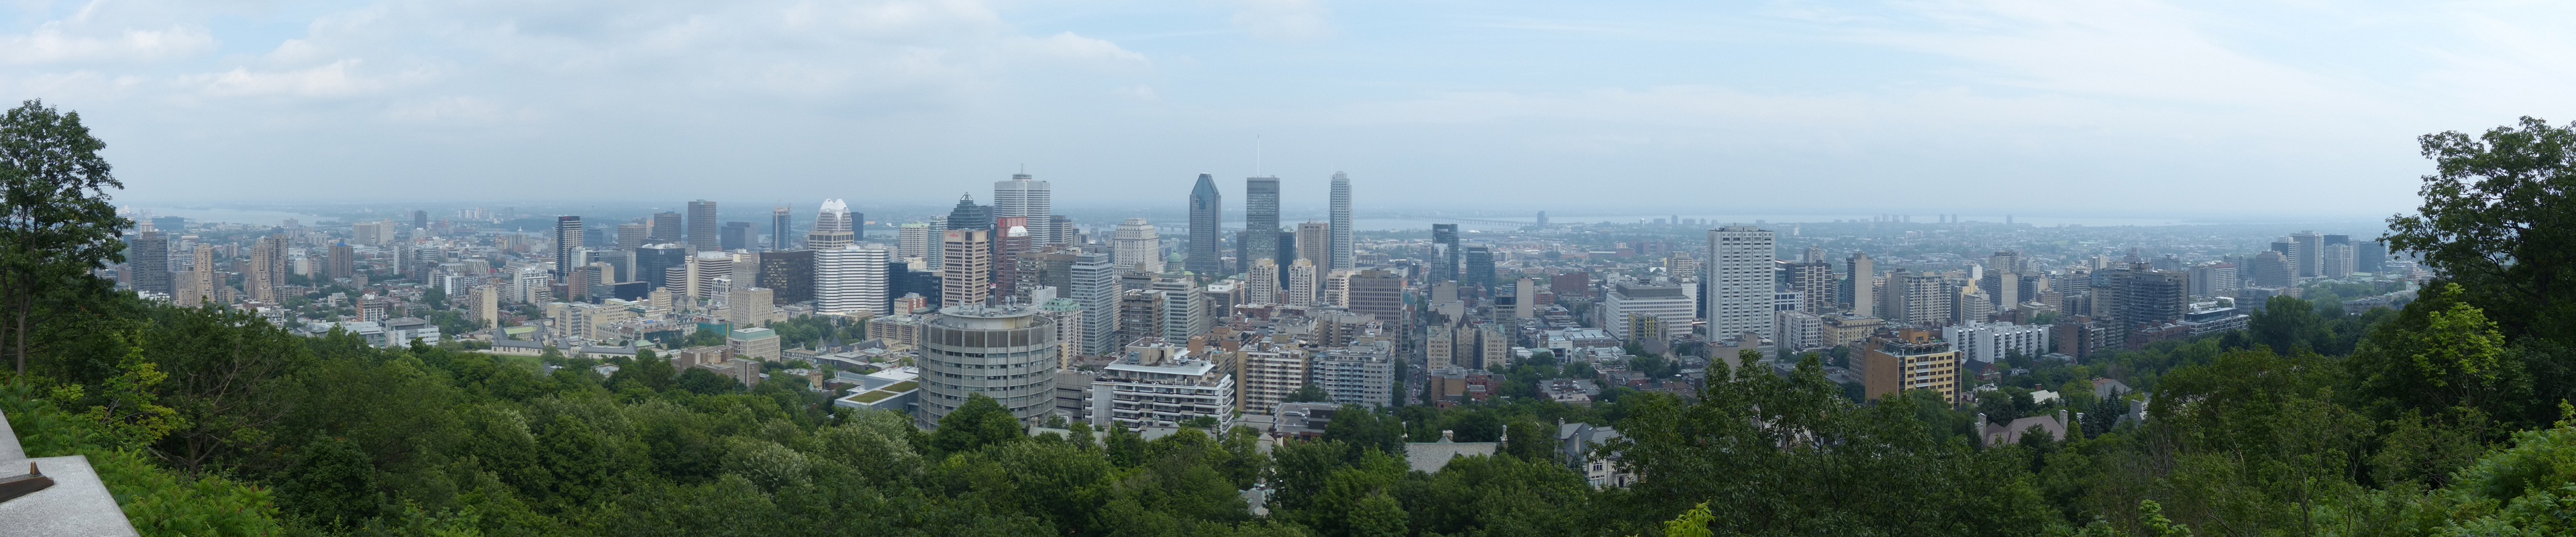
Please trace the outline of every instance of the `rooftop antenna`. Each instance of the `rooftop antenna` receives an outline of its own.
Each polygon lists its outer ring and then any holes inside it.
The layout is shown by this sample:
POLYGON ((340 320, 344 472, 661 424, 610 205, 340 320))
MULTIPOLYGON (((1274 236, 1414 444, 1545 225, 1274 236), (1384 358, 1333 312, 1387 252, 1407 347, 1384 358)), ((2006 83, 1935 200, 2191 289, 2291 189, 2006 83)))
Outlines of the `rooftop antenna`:
POLYGON ((1255 176, 1262 176, 1262 144, 1261 135, 1256 134, 1256 171, 1255 176))

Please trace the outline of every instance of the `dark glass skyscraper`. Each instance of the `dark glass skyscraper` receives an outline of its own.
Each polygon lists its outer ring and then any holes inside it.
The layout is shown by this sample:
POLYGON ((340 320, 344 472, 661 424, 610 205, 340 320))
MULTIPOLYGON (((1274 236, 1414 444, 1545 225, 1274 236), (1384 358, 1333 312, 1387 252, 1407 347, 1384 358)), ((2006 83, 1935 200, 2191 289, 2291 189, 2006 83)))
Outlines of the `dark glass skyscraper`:
POLYGON ((784 206, 774 207, 771 220, 771 235, 767 245, 769 251, 790 251, 791 238, 790 225, 790 209, 784 206))
POLYGON ((721 251, 716 202, 705 200, 695 200, 687 204, 687 242, 701 252, 721 251))
POLYGON ((1221 196, 1214 184, 1210 174, 1199 174, 1195 185, 1189 197, 1188 252, 1185 261, 1185 269, 1204 277, 1210 277, 1224 273, 1221 257, 1221 196))
POLYGON ((753 225, 749 222, 724 222, 719 233, 719 249, 729 251, 749 249, 754 241, 753 225))
POLYGON ((1287 261, 1277 256, 1280 221, 1280 183, 1277 177, 1251 177, 1246 180, 1246 231, 1242 250, 1252 256, 1238 261, 1248 266, 1257 259, 1270 259, 1280 262, 1287 261))
POLYGON ((994 230, 994 214, 991 207, 975 204, 971 198, 971 194, 961 195, 960 201, 952 210, 947 220, 947 229, 983 230, 988 231, 994 230))
POLYGON ((559 216, 555 236, 555 253, 556 269, 553 273, 559 277, 570 276, 575 268, 573 253, 584 244, 585 236, 581 216, 559 216))
POLYGON ((683 266, 687 258, 687 254, 684 248, 674 243, 661 243, 642 246, 635 251, 635 277, 629 279, 648 282, 648 289, 655 289, 667 287, 674 283, 666 280, 666 268, 683 266))
POLYGON ((1494 259, 1489 247, 1485 246, 1466 247, 1463 257, 1465 271, 1461 279, 1461 288, 1472 287, 1484 289, 1490 292, 1499 288, 1496 284, 1496 271, 1494 259))
POLYGON ((1433 241, 1438 257, 1431 268, 1430 282, 1455 281, 1459 280, 1460 266, 1462 256, 1456 224, 1433 224, 1433 241))

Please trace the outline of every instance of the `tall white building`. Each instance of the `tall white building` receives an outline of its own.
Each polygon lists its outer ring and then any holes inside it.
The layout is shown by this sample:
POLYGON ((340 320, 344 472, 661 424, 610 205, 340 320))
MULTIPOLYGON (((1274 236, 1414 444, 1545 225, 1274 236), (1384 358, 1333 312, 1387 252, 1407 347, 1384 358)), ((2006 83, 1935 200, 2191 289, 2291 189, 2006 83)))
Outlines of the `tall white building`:
POLYGON ((1117 227, 1112 238, 1116 264, 1124 268, 1144 273, 1160 273, 1164 262, 1158 234, 1154 226, 1143 218, 1128 218, 1117 227))
POLYGON ((807 238, 807 248, 819 252, 839 250, 855 242, 855 229, 859 223, 853 221, 852 215, 843 199, 825 199, 818 211, 813 229, 807 238))
MULTIPOLYGON (((1055 322, 1059 343, 1056 350, 1059 370, 1068 370, 1074 367, 1074 359, 1080 355, 1079 342, 1085 339, 1084 313, 1081 304, 1069 298, 1053 298, 1040 302, 1041 315, 1055 322)), ((1043 288, 1040 290, 1052 290, 1052 288, 1043 288)))
POLYGON ((1258 304, 1279 304, 1283 302, 1278 295, 1280 287, 1280 268, 1272 259, 1258 259, 1251 262, 1246 271, 1246 287, 1245 299, 1247 303, 1258 304))
POLYGON ((1016 217, 1025 217, 1030 224, 1031 245, 1054 244, 1060 242, 1054 235, 1054 226, 1036 225, 1052 220, 1051 187, 1047 181, 1035 181, 1030 174, 1014 174, 1010 180, 994 182, 993 216, 997 218, 1016 217))
POLYGON ((846 314, 856 312, 880 315, 889 314, 888 292, 890 252, 877 245, 855 245, 815 252, 814 269, 814 296, 816 314, 846 314))
POLYGON ((1082 309, 1084 327, 1078 345, 1077 354, 1091 356, 1106 356, 1118 350, 1116 333, 1120 324, 1120 301, 1122 290, 1119 280, 1122 269, 1112 262, 1109 253, 1087 250, 1077 255, 1076 260, 1070 271, 1070 296, 1082 309))
POLYGON ((1186 341, 1191 337, 1206 333, 1212 329, 1214 316, 1209 310, 1209 301, 1204 294, 1203 287, 1190 278, 1157 278, 1150 289, 1161 292, 1164 302, 1163 337, 1169 341, 1186 341))
POLYGON ((1331 176, 1330 213, 1331 234, 1329 263, 1323 263, 1325 270, 1356 270, 1353 237, 1353 226, 1351 190, 1349 179, 1345 173, 1336 172, 1331 176))
POLYGON ((1775 247, 1775 232, 1751 226, 1728 226, 1708 231, 1709 257, 1706 262, 1703 296, 1707 297, 1709 314, 1708 325, 1711 339, 1726 339, 1744 332, 1753 332, 1768 338, 1772 336, 1775 247))
POLYGON ((1297 259, 1285 270, 1286 284, 1285 304, 1293 306, 1313 306, 1318 304, 1317 300, 1319 292, 1317 266, 1308 259, 1297 259))

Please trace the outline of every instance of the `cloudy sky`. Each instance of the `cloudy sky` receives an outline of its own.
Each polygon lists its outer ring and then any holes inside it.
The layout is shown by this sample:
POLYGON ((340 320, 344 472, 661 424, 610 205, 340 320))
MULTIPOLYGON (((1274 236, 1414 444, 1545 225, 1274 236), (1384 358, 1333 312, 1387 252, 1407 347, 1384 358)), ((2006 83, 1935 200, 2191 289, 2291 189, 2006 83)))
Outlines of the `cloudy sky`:
POLYGON ((947 200, 1027 166, 1070 204, 1179 203, 1195 173, 1216 173, 1236 200, 1242 177, 1262 172, 1285 177, 1292 197, 1321 199, 1325 176, 1346 170, 1370 203, 1512 208, 1633 204, 1712 211, 2191 213, 2384 214, 2409 207, 2424 164, 2412 140, 2425 132, 2486 129, 2525 115, 2575 121, 2576 8, 2565 2, 2422 2, 2055 0, 1636 2, 1221 0, 894 0, 890 1, 432 0, 309 2, 290 0, 0 0, 0 98, 38 98, 79 112, 108 143, 131 203, 189 203, 271 200, 719 200, 762 204, 840 196, 861 204, 947 200))

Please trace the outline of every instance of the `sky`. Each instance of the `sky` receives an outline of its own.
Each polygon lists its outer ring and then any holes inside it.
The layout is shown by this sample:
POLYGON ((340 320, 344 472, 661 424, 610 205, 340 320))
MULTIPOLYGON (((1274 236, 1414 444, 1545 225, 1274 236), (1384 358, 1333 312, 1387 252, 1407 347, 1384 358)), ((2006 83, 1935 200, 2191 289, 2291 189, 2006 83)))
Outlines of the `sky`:
POLYGON ((459 202, 701 199, 803 207, 833 197, 861 206, 989 197, 989 183, 1024 169, 1054 184, 1060 206, 1180 205, 1197 173, 1214 173, 1234 205, 1247 175, 1280 175, 1293 204, 1321 204, 1330 173, 1348 172, 1363 207, 1789 214, 1968 213, 2167 215, 2290 214, 2379 216, 2412 208, 2426 163, 2414 137, 2447 130, 2475 132, 2527 117, 2575 121, 2576 4, 2564 2, 2418 2, 2059 0, 1636 2, 1221 0, 881 0, 877 1, 433 0, 314 2, 287 0, 0 0, 0 99, 35 99, 83 114, 127 188, 118 201, 137 204, 442 200, 459 202))

